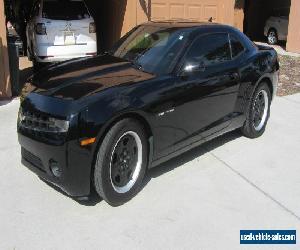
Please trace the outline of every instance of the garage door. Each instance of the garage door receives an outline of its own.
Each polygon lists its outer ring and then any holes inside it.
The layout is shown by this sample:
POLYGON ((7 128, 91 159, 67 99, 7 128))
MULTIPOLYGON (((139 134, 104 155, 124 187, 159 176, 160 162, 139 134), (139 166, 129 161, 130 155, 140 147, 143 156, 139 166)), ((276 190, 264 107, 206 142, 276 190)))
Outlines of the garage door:
POLYGON ((218 21, 218 0, 152 0, 152 7, 151 12, 152 20, 175 19, 190 19, 200 21, 207 21, 211 18, 213 18, 213 21, 218 21))

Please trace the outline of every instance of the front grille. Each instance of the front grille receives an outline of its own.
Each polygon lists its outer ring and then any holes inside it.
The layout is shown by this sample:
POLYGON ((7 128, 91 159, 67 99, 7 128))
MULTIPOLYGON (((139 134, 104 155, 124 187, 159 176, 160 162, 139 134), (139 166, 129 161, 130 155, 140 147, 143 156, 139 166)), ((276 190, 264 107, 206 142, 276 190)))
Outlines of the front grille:
POLYGON ((22 114, 23 115, 23 119, 21 118, 20 122, 20 126, 24 127, 24 128, 36 131, 44 132, 48 132, 49 131, 52 124, 47 116, 32 112, 28 111, 27 111, 22 114))
POLYGON ((35 167, 44 172, 46 172, 42 163, 41 159, 38 157, 34 155, 30 152, 24 148, 22 146, 21 150, 21 154, 23 159, 30 163, 35 167))
POLYGON ((54 122, 50 117, 42 113, 35 111, 19 110, 18 127, 18 131, 24 135, 38 141, 43 142, 49 143, 55 145, 60 145, 65 142, 66 137, 66 133, 60 133, 54 130, 53 127, 54 122))

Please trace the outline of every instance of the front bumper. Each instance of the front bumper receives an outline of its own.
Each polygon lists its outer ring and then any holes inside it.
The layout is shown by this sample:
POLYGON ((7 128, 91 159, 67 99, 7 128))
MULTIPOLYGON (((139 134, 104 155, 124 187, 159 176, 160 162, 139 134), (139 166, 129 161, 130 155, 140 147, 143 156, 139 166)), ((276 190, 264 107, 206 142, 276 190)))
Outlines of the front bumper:
POLYGON ((75 141, 66 143, 60 146, 54 145, 49 145, 43 142, 37 141, 26 136, 19 132, 17 137, 22 148, 22 163, 41 178, 57 186, 69 195, 75 197, 86 196, 90 194, 90 182, 92 159, 89 152, 81 149, 75 141), (54 161, 57 162, 60 168, 62 175, 59 177, 55 177, 50 168, 50 163, 54 161))

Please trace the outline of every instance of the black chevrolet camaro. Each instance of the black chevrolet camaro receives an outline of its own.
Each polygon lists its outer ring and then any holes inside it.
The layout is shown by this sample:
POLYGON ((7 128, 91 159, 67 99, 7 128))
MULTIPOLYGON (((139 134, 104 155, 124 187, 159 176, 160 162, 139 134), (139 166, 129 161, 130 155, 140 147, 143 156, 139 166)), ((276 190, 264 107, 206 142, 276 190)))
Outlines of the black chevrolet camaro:
POLYGON ((229 26, 210 23, 180 22, 151 22, 138 26, 118 41, 110 51, 92 58, 76 59, 47 67, 33 76, 24 87, 18 119, 18 136, 22 154, 22 162, 43 179, 58 186, 68 194, 75 197, 89 196, 92 188, 105 200, 110 204, 116 206, 127 202, 140 190, 146 170, 224 133, 238 129, 247 137, 254 138, 263 135, 270 113, 270 105, 277 88, 279 65, 276 52, 271 48, 255 45, 242 33, 229 26))

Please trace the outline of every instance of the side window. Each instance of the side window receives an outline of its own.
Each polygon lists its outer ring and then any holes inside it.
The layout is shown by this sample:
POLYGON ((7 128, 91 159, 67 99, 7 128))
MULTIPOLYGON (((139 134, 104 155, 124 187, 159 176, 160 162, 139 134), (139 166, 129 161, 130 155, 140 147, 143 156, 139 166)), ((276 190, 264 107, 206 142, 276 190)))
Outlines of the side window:
POLYGON ((226 62, 231 60, 230 48, 228 34, 226 33, 217 33, 215 34, 207 35, 199 37, 194 41, 187 54, 186 59, 186 63, 204 63, 206 67, 226 62))
POLYGON ((241 42, 234 36, 230 35, 231 48, 232 52, 232 57, 233 59, 241 55, 245 50, 245 49, 241 42))

